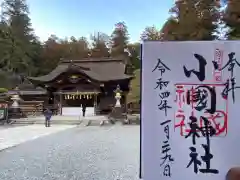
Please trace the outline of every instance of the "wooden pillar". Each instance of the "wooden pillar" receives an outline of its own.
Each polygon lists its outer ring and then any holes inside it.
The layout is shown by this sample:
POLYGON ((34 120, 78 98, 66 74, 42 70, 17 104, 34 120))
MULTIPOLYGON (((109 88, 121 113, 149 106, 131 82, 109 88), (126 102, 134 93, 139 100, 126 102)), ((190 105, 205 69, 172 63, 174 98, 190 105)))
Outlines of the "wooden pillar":
POLYGON ((94 114, 96 117, 96 113, 97 103, 97 95, 98 94, 94 93, 94 98, 93 96, 94 100, 94 114))
POLYGON ((54 93, 53 92, 51 96, 51 100, 53 103, 51 106, 51 108, 53 108, 54 115, 57 115, 58 113, 58 109, 55 108, 59 106, 56 105, 58 105, 56 97, 57 96, 55 92, 54 93))
POLYGON ((127 111, 127 94, 128 93, 124 92, 124 108, 125 114, 127 111))
POLYGON ((63 96, 61 92, 59 94, 60 98, 59 96, 60 100, 60 104, 59 105, 60 111, 60 115, 62 115, 62 96, 63 96))

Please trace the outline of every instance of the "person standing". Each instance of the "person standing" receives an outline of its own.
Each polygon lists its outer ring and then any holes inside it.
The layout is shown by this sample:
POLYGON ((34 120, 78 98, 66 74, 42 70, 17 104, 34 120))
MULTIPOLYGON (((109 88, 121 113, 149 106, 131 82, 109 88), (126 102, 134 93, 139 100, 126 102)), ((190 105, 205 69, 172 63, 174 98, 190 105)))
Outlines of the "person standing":
POLYGON ((45 119, 45 127, 50 127, 50 122, 52 115, 52 111, 48 108, 44 111, 45 119))
POLYGON ((86 105, 84 103, 82 106, 82 111, 83 117, 85 117, 86 107, 86 105))

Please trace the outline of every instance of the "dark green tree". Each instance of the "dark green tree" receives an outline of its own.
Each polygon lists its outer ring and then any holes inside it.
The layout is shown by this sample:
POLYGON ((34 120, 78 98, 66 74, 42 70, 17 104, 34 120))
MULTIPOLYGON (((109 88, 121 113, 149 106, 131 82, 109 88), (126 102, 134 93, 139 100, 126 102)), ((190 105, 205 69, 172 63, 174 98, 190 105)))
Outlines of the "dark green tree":
POLYGON ((29 12, 28 7, 25 0, 4 0, 2 4, 2 22, 8 26, 8 32, 6 38, 10 45, 6 47, 5 56, 0 58, 0 64, 8 71, 29 75, 36 70, 31 68, 34 67, 34 59, 37 59, 36 49, 37 43, 37 39, 34 35, 33 29, 31 28, 31 24, 29 16, 28 17, 29 12))
POLYGON ((3 69, 4 69, 6 65, 7 67, 7 63, 10 63, 5 60, 8 59, 9 53, 10 48, 11 50, 12 44, 11 39, 12 39, 9 26, 5 23, 2 20, 0 23, 0 62, 3 62, 1 63, 0 64, 0 68, 3 69))
POLYGON ((2 4, 3 11, 2 12, 2 19, 10 26, 12 33, 22 41, 29 42, 35 40, 34 32, 31 26, 31 21, 29 17, 29 10, 26 0, 4 0, 2 4))
POLYGON ((130 85, 130 90, 127 96, 127 102, 130 103, 139 103, 139 100, 141 100, 141 84, 140 80, 141 76, 141 72, 140 69, 136 69, 134 73, 134 77, 131 81, 129 87, 130 85))
POLYGON ((127 54, 127 52, 126 51, 129 38, 129 36, 126 24, 123 22, 118 22, 115 26, 115 28, 111 36, 110 47, 111 45, 111 56, 115 57, 118 56, 126 56, 127 54))
POLYGON ((32 53, 31 56, 32 57, 31 62, 32 64, 30 73, 31 76, 35 76, 42 75, 43 69, 44 68, 46 67, 42 67, 42 65, 43 59, 41 55, 43 52, 43 46, 42 46, 40 41, 37 39, 31 42, 31 49, 30 49, 32 53))
POLYGON ((224 9, 223 17, 223 21, 229 29, 228 28, 227 37, 230 40, 235 40, 240 39, 240 1, 238 0, 229 0, 225 3, 227 3, 227 6, 225 10, 224 9))

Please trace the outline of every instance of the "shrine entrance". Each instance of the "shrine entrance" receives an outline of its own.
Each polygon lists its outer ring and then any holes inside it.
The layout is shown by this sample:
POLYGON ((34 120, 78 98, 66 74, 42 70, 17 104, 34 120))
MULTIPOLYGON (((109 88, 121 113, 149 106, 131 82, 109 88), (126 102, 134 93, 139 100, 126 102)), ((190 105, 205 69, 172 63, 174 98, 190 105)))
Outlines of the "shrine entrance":
POLYGON ((96 115, 96 109, 98 100, 98 96, 99 92, 93 89, 91 90, 85 91, 82 89, 81 91, 74 89, 70 89, 72 90, 62 90, 58 92, 60 101, 60 109, 61 115, 70 116, 83 116, 83 114, 82 110, 84 106, 86 107, 85 116, 85 117, 94 116, 96 115))
POLYGON ((64 103, 62 105, 62 115, 79 116, 83 116, 83 114, 82 109, 84 105, 86 108, 85 116, 95 116, 96 114, 96 110, 95 110, 97 102, 96 104, 96 101, 97 95, 98 94, 89 92, 87 93, 77 92, 75 93, 69 93, 63 94, 64 99, 64 103))

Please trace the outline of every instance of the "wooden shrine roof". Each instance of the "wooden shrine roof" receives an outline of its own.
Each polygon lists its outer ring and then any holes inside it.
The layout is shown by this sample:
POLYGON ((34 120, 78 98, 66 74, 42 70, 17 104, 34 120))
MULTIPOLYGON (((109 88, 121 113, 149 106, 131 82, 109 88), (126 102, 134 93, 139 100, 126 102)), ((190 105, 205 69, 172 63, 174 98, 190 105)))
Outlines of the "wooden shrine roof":
POLYGON ((83 73, 95 80, 104 82, 105 81, 119 80, 128 79, 132 77, 133 76, 126 75, 125 72, 125 66, 123 59, 101 58, 102 59, 97 58, 99 59, 93 59, 71 60, 62 60, 56 68, 48 74, 43 76, 37 77, 28 77, 29 80, 37 81, 42 82, 49 82, 54 80, 61 74, 70 70, 78 71, 83 73))
POLYGON ((44 89, 40 87, 35 88, 35 87, 30 88, 32 89, 28 88, 19 88, 18 90, 12 89, 14 90, 10 90, 4 94, 11 95, 18 93, 20 95, 43 95, 47 94, 47 91, 44 89))

